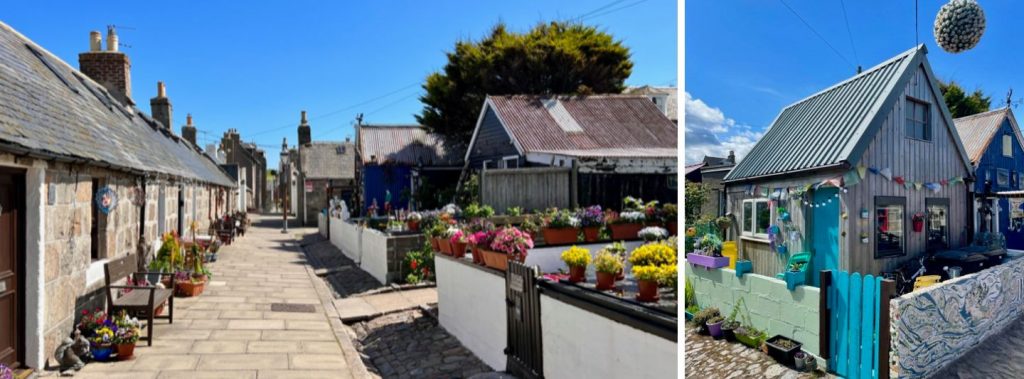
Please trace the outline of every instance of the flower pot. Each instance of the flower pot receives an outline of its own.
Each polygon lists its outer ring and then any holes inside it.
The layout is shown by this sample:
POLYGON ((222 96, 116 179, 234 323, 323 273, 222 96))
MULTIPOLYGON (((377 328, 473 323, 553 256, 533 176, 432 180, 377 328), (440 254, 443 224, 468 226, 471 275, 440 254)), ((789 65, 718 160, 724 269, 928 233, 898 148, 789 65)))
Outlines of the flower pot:
POLYGON ((621 269, 616 273, 615 278, 616 281, 623 280, 625 279, 624 269, 621 269))
POLYGON ((181 297, 192 297, 199 296, 203 291, 207 282, 203 281, 196 283, 190 280, 186 281, 176 282, 175 295, 181 297))
POLYGON ((728 266, 730 261, 728 257, 717 257, 707 256, 693 253, 689 253, 686 258, 688 262, 696 266, 706 267, 708 269, 716 269, 728 266))
POLYGON ((442 238, 439 240, 440 252, 443 254, 451 256, 453 255, 453 252, 450 241, 446 238, 442 238))
POLYGON ((639 280, 638 285, 639 289, 637 295, 637 300, 641 302, 655 302, 659 300, 658 290, 658 286, 657 281, 649 280, 639 280))
POLYGON ((777 335, 765 341, 768 351, 768 355, 770 356, 778 362, 785 365, 793 366, 795 362, 795 354, 800 351, 802 344, 792 339, 784 337, 780 335, 777 335), (795 343, 793 347, 787 348, 781 346, 778 342, 783 339, 787 339, 795 343))
POLYGON ((474 245, 471 247, 472 259, 475 264, 484 265, 485 263, 483 258, 483 254, 478 246, 474 245))
POLYGON ((546 245, 572 244, 578 241, 577 235, 578 229, 569 227, 571 228, 542 228, 543 237, 546 245))
POLYGON ((596 226, 590 227, 584 227, 583 230, 584 237, 586 242, 595 242, 599 240, 600 231, 600 227, 596 226))
POLYGON ((674 236, 677 235, 677 221, 671 221, 667 223, 667 229, 670 235, 674 236))
POLYGON ((723 337, 722 328, 721 328, 723 321, 719 321, 715 323, 707 322, 706 324, 709 335, 716 339, 720 339, 723 337))
POLYGON ((91 350, 94 360, 102 362, 108 361, 114 350, 111 345, 106 345, 104 346, 91 346, 90 350, 91 350))
POLYGON ((156 307, 156 308, 154 311, 154 316, 160 316, 163 314, 164 310, 164 304, 166 303, 163 303, 156 307))
POLYGON ((913 231, 916 232, 923 232, 924 222, 923 220, 914 220, 912 221, 913 227, 913 231))
POLYGON ((794 356, 794 361, 795 369, 802 372, 806 370, 806 353, 802 352, 797 352, 794 356))
POLYGON ((117 344, 115 345, 117 353, 117 360, 127 360, 133 358, 134 349, 136 345, 135 343, 127 343, 125 344, 117 344))
POLYGON ((735 268, 735 273, 738 278, 747 273, 752 272, 752 261, 743 259, 745 260, 740 260, 736 261, 735 268))
POLYGON ((430 243, 432 248, 435 252, 440 252, 440 246, 439 241, 440 239, 435 237, 431 237, 430 239, 430 243))
POLYGON ((723 338, 728 341, 732 342, 736 341, 735 332, 735 325, 727 325, 724 321, 721 327, 723 338))
POLYGON ((485 262, 485 266, 492 268, 502 271, 507 271, 508 261, 511 259, 509 255, 502 252, 498 252, 492 251, 488 249, 480 249, 485 262))
POLYGON ((464 258, 467 246, 467 243, 463 242, 449 242, 453 252, 453 256, 456 258, 464 258))
POLYGON ((419 220, 408 220, 406 224, 409 230, 414 232, 419 231, 419 220))
POLYGON ((586 266, 570 266, 570 276, 569 281, 575 283, 584 282, 586 279, 586 266))
POLYGON ((736 329, 733 333, 736 340, 742 344, 755 349, 759 347, 762 341, 760 335, 751 335, 745 328, 741 327, 736 329))
POLYGON ((614 240, 633 240, 638 239, 638 232, 645 226, 641 223, 621 223, 619 224, 610 224, 609 228, 611 232, 611 238, 614 240))
POLYGON ((801 271, 786 271, 784 275, 784 279, 786 283, 788 291, 794 291, 797 286, 805 284, 806 280, 806 276, 805 272, 801 271))
POLYGON ((614 289, 616 280, 616 273, 597 272, 596 274, 597 280, 596 289, 601 290, 610 290, 614 289))

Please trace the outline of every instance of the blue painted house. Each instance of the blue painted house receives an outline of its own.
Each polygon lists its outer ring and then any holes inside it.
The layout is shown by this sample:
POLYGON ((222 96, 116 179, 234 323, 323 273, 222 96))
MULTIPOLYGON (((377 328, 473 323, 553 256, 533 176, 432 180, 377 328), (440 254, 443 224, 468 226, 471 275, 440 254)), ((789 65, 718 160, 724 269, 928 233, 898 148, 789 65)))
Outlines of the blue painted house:
POLYGON ((464 149, 446 144, 442 136, 428 132, 424 127, 417 125, 359 125, 356 130, 357 136, 357 162, 359 174, 360 205, 363 212, 376 201, 378 208, 382 210, 389 191, 392 209, 422 209, 435 208, 451 201, 451 194, 462 167, 464 149), (416 191, 437 195, 428 199, 426 195, 421 195, 419 205, 415 200, 416 191))
POLYGON ((974 227, 976 231, 998 231, 1005 236, 1008 249, 1024 250, 1024 199, 1003 197, 994 200, 985 196, 987 191, 993 192, 1012 191, 1024 189, 1024 180, 1020 177, 1024 170, 1024 139, 1010 107, 960 118, 954 120, 959 135, 970 157, 977 180, 975 184, 975 196, 972 204, 974 208, 974 227), (991 214, 983 210, 990 207, 991 214))

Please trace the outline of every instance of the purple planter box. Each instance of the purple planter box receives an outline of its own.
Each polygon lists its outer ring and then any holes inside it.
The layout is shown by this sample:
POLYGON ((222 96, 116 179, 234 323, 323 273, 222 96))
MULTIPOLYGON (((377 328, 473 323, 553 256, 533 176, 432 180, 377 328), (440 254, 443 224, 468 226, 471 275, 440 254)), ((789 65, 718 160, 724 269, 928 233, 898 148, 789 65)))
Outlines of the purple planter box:
POLYGON ((691 254, 687 254, 687 261, 693 265, 702 266, 711 269, 716 269, 729 266, 729 257, 714 257, 690 253, 691 254))

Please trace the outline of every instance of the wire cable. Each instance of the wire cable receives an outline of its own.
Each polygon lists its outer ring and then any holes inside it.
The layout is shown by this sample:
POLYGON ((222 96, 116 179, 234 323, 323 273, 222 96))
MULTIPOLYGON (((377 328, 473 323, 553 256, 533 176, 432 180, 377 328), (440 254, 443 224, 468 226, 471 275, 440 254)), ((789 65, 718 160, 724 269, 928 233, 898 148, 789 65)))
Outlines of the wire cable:
MULTIPOLYGON (((421 84, 420 82, 414 82, 392 91, 364 101, 312 117, 306 118, 309 120, 321 119, 327 117, 365 105, 390 96, 421 84)), ((282 126, 264 130, 249 134, 249 137, 269 133, 296 126, 293 122, 282 126)))
POLYGON ((855 67, 857 66, 854 64, 842 54, 826 39, 819 33, 801 16, 788 4, 783 0, 779 0, 780 4, 781 3, 792 13, 809 29, 820 39, 838 56, 847 63, 855 67))
POLYGON ((859 65, 860 62, 854 42, 847 13, 845 9, 845 5, 843 0, 840 0, 841 6, 846 27, 848 34, 849 39, 855 62, 859 65))

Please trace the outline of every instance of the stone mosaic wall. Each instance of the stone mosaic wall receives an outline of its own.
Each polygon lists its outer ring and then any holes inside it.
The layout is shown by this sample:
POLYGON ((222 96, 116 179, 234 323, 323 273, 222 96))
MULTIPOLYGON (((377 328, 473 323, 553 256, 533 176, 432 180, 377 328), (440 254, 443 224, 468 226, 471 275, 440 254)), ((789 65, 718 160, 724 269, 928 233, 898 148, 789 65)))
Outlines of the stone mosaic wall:
POLYGON ((968 352, 989 337, 999 332, 1007 325, 1020 317, 1024 308, 1024 259, 1012 262, 977 273, 959 278, 891 300, 891 340, 890 369, 891 377, 917 378, 930 376, 968 352))

